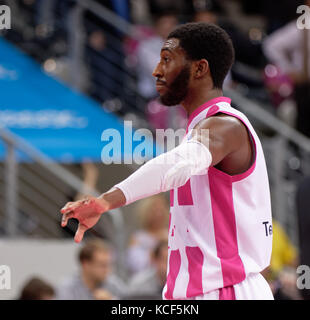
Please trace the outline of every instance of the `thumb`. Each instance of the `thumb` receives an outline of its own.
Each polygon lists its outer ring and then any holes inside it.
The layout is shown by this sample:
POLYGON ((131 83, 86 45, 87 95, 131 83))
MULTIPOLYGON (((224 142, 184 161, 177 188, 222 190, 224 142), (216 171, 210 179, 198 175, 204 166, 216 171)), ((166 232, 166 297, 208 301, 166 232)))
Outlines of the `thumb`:
POLYGON ((85 232, 88 228, 84 225, 80 223, 79 222, 78 228, 75 235, 74 240, 77 243, 79 243, 83 238, 85 232))

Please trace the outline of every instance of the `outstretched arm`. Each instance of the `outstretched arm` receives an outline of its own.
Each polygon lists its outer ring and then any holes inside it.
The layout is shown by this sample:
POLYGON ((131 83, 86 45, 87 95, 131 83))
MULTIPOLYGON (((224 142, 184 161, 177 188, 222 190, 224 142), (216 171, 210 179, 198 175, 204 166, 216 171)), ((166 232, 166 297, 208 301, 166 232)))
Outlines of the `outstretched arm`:
POLYGON ((79 220, 79 226, 75 236, 75 241, 80 243, 86 230, 93 227, 98 221, 102 213, 128 204, 143 198, 184 185, 189 178, 194 175, 201 175, 206 173, 209 167, 216 164, 228 154, 232 152, 237 146, 233 141, 240 141, 240 139, 236 139, 236 133, 237 127, 235 122, 228 123, 227 120, 216 119, 212 120, 204 121, 193 130, 191 139, 181 144, 172 150, 161 155, 149 161, 126 179, 112 188, 107 192, 97 198, 90 196, 83 200, 68 203, 61 210, 62 216, 62 227, 66 226, 68 219, 75 218, 79 220))
POLYGON ((191 140, 178 146, 172 150, 157 157, 149 161, 126 179, 120 183, 114 186, 111 190, 97 198, 90 196, 83 200, 68 203, 61 211, 63 215, 62 220, 62 227, 66 226, 68 219, 74 218, 79 220, 79 225, 75 237, 75 242, 80 242, 86 230, 94 226, 98 221, 102 213, 133 202, 140 199, 181 186, 193 175, 206 173, 207 168, 210 166, 212 159, 211 154, 206 146, 197 140, 191 140))

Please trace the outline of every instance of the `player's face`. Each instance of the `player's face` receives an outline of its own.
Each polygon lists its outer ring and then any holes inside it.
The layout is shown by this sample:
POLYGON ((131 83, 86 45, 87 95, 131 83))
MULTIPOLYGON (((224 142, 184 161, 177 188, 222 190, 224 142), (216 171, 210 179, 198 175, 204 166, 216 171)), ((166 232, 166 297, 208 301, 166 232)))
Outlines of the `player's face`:
POLYGON ((161 103, 167 106, 173 106, 181 103, 187 95, 190 78, 190 63, 186 59, 184 50, 179 45, 179 40, 172 38, 165 42, 162 48, 160 56, 160 60, 153 72, 153 76, 156 77, 156 89, 160 96, 161 103))

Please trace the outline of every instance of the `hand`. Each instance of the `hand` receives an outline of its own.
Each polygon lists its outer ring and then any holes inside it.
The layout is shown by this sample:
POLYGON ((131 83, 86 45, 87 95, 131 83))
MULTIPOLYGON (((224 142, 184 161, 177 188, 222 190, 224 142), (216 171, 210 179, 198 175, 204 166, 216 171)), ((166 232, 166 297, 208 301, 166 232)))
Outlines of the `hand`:
POLYGON ((59 211, 63 214, 61 224, 62 228, 66 226, 70 218, 74 218, 78 220, 79 224, 74 239, 75 242, 79 243, 82 239, 86 230, 93 227, 97 223, 101 216, 101 214, 109 210, 109 203, 105 199, 101 198, 100 199, 90 196, 85 197, 87 198, 77 201, 73 202, 69 202, 59 211))

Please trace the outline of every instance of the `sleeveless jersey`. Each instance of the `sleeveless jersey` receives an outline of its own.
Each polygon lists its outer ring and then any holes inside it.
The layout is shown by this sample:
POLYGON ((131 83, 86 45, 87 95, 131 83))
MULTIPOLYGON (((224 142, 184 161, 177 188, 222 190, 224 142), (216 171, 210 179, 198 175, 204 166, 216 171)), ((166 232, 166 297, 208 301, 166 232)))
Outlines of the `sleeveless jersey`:
POLYGON ((272 244, 272 220, 269 184, 265 160, 260 140, 246 116, 230 106, 230 98, 218 97, 207 102, 195 110, 191 115, 188 122, 186 133, 182 143, 190 137, 191 131, 199 121, 219 113, 223 113, 239 119, 246 127, 251 136, 255 152, 253 163, 247 171, 241 174, 230 175, 211 166, 206 174, 193 176, 182 186, 170 191, 170 205, 168 251, 167 280, 162 293, 164 299, 184 299, 203 294, 207 292, 239 283, 252 273, 259 273, 269 265, 271 256, 272 244))

